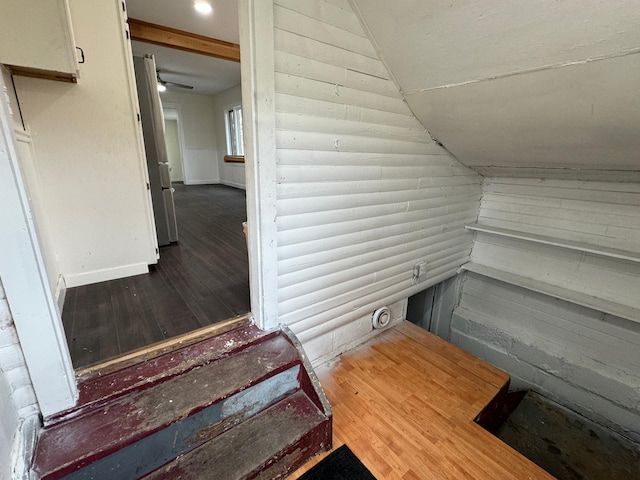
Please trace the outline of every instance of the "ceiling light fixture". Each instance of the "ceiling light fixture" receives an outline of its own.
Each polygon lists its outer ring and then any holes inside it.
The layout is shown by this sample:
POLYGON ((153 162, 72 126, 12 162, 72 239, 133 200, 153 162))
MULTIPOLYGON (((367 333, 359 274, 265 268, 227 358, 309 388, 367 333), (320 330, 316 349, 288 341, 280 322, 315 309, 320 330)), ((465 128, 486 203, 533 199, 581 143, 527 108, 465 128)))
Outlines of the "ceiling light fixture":
POLYGON ((207 15, 211 14, 212 10, 212 6, 207 2, 202 0, 198 0, 194 2, 194 7, 196 11, 202 15, 207 15))
POLYGON ((161 83, 157 83, 157 88, 158 92, 165 92, 167 89, 167 87, 161 83))

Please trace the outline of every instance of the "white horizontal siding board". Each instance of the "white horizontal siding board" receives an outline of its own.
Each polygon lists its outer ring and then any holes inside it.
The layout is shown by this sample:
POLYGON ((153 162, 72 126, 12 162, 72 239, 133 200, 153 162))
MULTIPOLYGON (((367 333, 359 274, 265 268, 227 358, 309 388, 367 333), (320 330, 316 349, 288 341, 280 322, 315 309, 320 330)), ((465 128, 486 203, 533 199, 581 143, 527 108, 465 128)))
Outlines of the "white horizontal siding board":
POLYGON ((530 247, 525 250, 521 245, 516 245, 512 242, 493 238, 488 242, 475 240, 473 258, 475 262, 515 274, 521 275, 559 287, 576 291, 580 293, 613 302, 618 302, 636 309, 640 308, 640 265, 608 259, 609 268, 605 269, 600 265, 605 259, 594 260, 594 256, 552 247, 530 247), (621 268, 616 268, 616 264, 620 264, 621 268))
POLYGON ((411 111, 403 100, 385 95, 365 91, 340 85, 336 82, 319 81, 308 78, 275 72, 275 79, 276 93, 285 94, 346 105, 350 105, 406 115, 411 115, 411 111))
POLYGON ((378 56, 370 41, 366 38, 322 21, 280 6, 274 5, 274 24, 276 28, 324 43, 333 45, 342 49, 373 58, 377 60, 378 56))
MULTIPOLYGON (((482 178, 473 172, 458 168, 454 159, 445 153, 422 155, 418 154, 414 155, 407 154, 403 155, 391 154, 374 154, 363 152, 335 152, 286 149, 279 149, 277 153, 277 163, 282 166, 293 165, 355 166, 382 166, 391 167, 395 166, 408 167, 423 167, 431 169, 437 167, 449 167, 453 175, 461 174, 477 178, 480 184, 482 178)), ((442 178, 448 176, 443 172, 434 176, 430 169, 427 173, 430 178, 442 178)))
MULTIPOLYGON (((408 210, 415 210, 417 204, 423 205, 422 201, 430 198, 426 191, 421 189, 413 190, 389 191, 381 191, 317 197, 311 196, 304 198, 279 199, 277 203, 278 215, 283 216, 314 212, 335 210, 365 206, 380 205, 388 203, 395 203, 408 202, 408 210)), ((469 186, 474 186, 474 183, 469 183, 473 178, 462 177, 452 177, 443 182, 443 186, 452 187, 459 187, 459 190, 449 190, 446 195, 447 199, 451 197, 455 200, 462 195, 467 196, 470 191, 469 186)), ((433 207, 432 201, 423 208, 433 207)))
MULTIPOLYGON (((286 165, 280 165, 277 169, 278 182, 303 183, 330 182, 345 179, 363 181, 390 179, 419 179, 426 178, 451 177, 459 173, 461 178, 465 172, 451 167, 407 166, 392 165, 388 166, 371 166, 363 165, 357 166, 313 165, 299 165, 292 166, 286 165)), ((440 190, 440 195, 455 194, 459 185, 452 181, 447 185, 441 185, 421 188, 420 190, 426 192, 435 192, 436 196, 440 190)), ((434 196, 425 194, 425 198, 434 196)), ((479 185, 475 183, 469 184, 462 185, 479 185)), ((466 192, 473 191, 469 187, 466 192)))
MULTIPOLYGON (((431 140, 421 124, 413 117, 405 114, 400 114, 367 108, 299 97, 285 94, 276 94, 276 111, 281 114, 295 114, 318 118, 324 118, 330 121, 336 120, 367 123, 388 126, 396 128, 406 128, 420 131, 423 136, 431 140)), ((340 131, 340 126, 335 124, 332 131, 340 131)))
POLYGON ((395 85, 391 80, 381 78, 361 72, 352 70, 346 67, 337 66, 282 51, 275 51, 275 69, 277 73, 290 75, 349 88, 356 91, 366 92, 402 100, 402 96, 395 85))
MULTIPOLYGON (((463 204, 461 209, 457 204, 448 202, 449 198, 434 197, 433 204, 428 200, 423 201, 422 208, 409 210, 406 202, 400 203, 357 207, 338 210, 314 212, 278 217, 277 222, 279 233, 287 230, 324 225, 333 225, 345 222, 351 222, 406 213, 406 218, 396 217, 397 222, 421 219, 428 215, 432 218, 441 217, 445 219, 447 215, 462 209, 467 210, 470 204, 463 204)), ((386 218, 385 222, 393 220, 392 218, 386 218)), ((461 189, 460 194, 464 195, 465 191, 461 189)), ((474 211, 476 205, 472 204, 474 211)))
POLYGON ((359 136, 351 136, 338 133, 322 133, 287 131, 276 131, 276 147, 280 149, 316 150, 327 151, 359 152, 382 153, 415 154, 432 154, 439 151, 439 147, 432 143, 424 143, 396 140, 390 140, 359 136))
POLYGON ((559 189, 566 190, 586 190, 594 192, 601 192, 601 194, 620 192, 640 194, 640 184, 634 183, 619 183, 604 181, 585 181, 573 179, 554 179, 532 178, 512 178, 490 177, 485 179, 488 191, 495 185, 520 185, 526 187, 538 187, 559 189))
POLYGON ((474 218, 476 204, 469 203, 466 210, 456 213, 452 213, 439 217, 429 217, 427 212, 412 212, 399 217, 375 217, 339 223, 332 223, 328 229, 326 225, 311 225, 305 228, 299 228, 288 231, 279 231, 278 236, 279 246, 298 244, 309 241, 320 240, 361 231, 372 230, 377 230, 389 225, 409 224, 416 225, 422 221, 421 225, 425 228, 431 227, 446 231, 452 228, 458 229, 464 234, 463 224, 474 218))
POLYGON ((372 231, 358 232, 347 236, 331 237, 324 242, 329 245, 335 245, 336 255, 328 257, 325 264, 321 259, 311 255, 325 252, 321 247, 322 240, 293 245, 280 249, 282 263, 286 262, 286 267, 281 274, 278 281, 279 286, 286 287, 300 280, 299 273, 309 267, 313 268, 319 265, 325 265, 324 272, 339 270, 341 265, 334 263, 343 260, 349 261, 353 256, 369 252, 373 252, 386 247, 415 241, 421 239, 421 245, 434 249, 447 248, 442 242, 458 242, 470 246, 472 241, 471 237, 460 236, 459 225, 456 229, 453 225, 449 229, 443 231, 441 227, 434 227, 424 230, 408 230, 404 224, 391 227, 385 227, 384 232, 378 231, 372 231), (350 239, 351 243, 344 243, 350 239))
POLYGON ((556 236, 545 236, 538 233, 531 233, 520 230, 515 230, 489 226, 481 223, 476 223, 465 226, 465 228, 471 231, 476 231, 501 237, 516 239, 536 244, 547 245, 564 248, 570 250, 584 252, 604 257, 608 257, 633 262, 640 263, 640 254, 625 250, 615 249, 589 243, 579 242, 572 240, 563 239, 556 236))
POLYGON ((486 165, 474 165, 474 170, 486 177, 490 177, 525 178, 529 179, 534 178, 555 179, 593 181, 624 182, 622 183, 631 182, 640 183, 640 171, 634 170, 616 170, 594 169, 582 169, 578 170, 571 168, 515 167, 505 167, 486 165))
MULTIPOLYGON (((485 187, 489 193, 507 194, 518 196, 543 197, 557 198, 573 200, 590 201, 596 201, 614 204, 631 205, 635 205, 640 206, 640 194, 635 192, 595 190, 588 190, 584 188, 574 188, 550 187, 539 185, 488 183, 485 182, 485 187)), ((636 185, 634 184, 620 184, 623 185, 636 185)))
POLYGON ((482 215, 482 220, 493 220, 524 224, 528 225, 531 227, 538 226, 542 227, 553 228, 560 232, 574 232, 587 233, 596 236, 606 237, 607 226, 594 223, 582 222, 567 222, 566 220, 555 218, 543 217, 521 213, 513 213, 493 210, 489 211, 485 210, 482 215))
POLYGON ((408 233, 402 236, 406 238, 406 243, 393 242, 394 237, 388 237, 381 240, 378 247, 374 242, 363 242, 359 244, 341 246, 337 251, 335 256, 328 255, 325 257, 305 255, 286 259, 287 266, 279 277, 279 286, 286 287, 293 285, 297 282, 304 281, 332 274, 355 265, 374 262, 378 260, 384 260, 382 251, 387 258, 396 255, 401 255, 407 252, 412 252, 415 258, 445 252, 452 248, 470 253, 471 238, 462 236, 456 230, 443 232, 428 239, 421 238, 418 232, 408 233), (374 255, 380 253, 378 257, 374 255))
POLYGON ((501 203, 506 203, 516 205, 535 206, 582 211, 591 211, 601 213, 612 211, 619 215, 640 216, 640 209, 633 205, 625 205, 617 203, 610 203, 603 200, 598 201, 594 200, 573 200, 560 198, 536 196, 520 196, 508 194, 501 194, 486 192, 485 197, 488 202, 501 203))
MULTIPOLYGON (((335 283, 317 291, 301 289, 299 294, 291 296, 285 296, 280 299, 280 316, 284 318, 288 314, 287 323, 294 322, 296 318, 300 320, 305 320, 300 315, 312 315, 325 309, 334 299, 337 303, 342 298, 348 298, 349 294, 343 293, 356 290, 363 294, 369 289, 376 290, 379 282, 376 277, 386 279, 390 278, 407 280, 412 277, 411 271, 414 264, 409 262, 399 263, 371 275, 357 276, 357 272, 343 283, 335 283), (313 307, 309 307, 309 298, 313 299, 313 307)), ((457 251, 456 254, 443 258, 432 264, 432 270, 438 273, 440 268, 449 269, 452 261, 459 265, 465 262, 465 257, 457 251)))
POLYGON ((287 285, 279 283, 279 299, 284 308, 287 301, 295 302, 304 301, 301 296, 308 295, 314 295, 315 300, 331 297, 331 289, 341 284, 357 279, 369 278, 369 281, 376 281, 378 276, 400 273, 406 270, 410 275, 413 269, 416 252, 420 252, 420 258, 428 261, 428 268, 436 268, 450 260, 449 255, 459 258, 466 258, 470 250, 470 242, 464 242, 464 238, 448 242, 446 247, 439 245, 431 245, 427 248, 421 248, 410 246, 416 250, 403 249, 397 246, 379 249, 386 254, 383 258, 371 253, 360 255, 346 263, 342 260, 340 266, 328 264, 318 264, 290 275, 281 281, 287 285))
POLYGON ((278 198, 285 199, 292 199, 303 197, 305 192, 310 196, 318 198, 325 196, 330 196, 354 193, 362 193, 382 191, 404 191, 407 189, 418 188, 419 179, 380 179, 370 181, 348 180, 333 183, 315 182, 296 183, 292 184, 284 183, 279 183, 277 186, 278 198))
POLYGON ((598 212, 588 207, 582 210, 572 209, 566 207, 556 208, 543 207, 538 205, 534 206, 501 202, 495 202, 485 197, 482 203, 482 210, 481 215, 492 216, 489 212, 503 212, 506 214, 517 214, 530 215, 536 217, 565 220, 570 227, 573 223, 577 223, 575 231, 585 231, 581 226, 585 223, 592 223, 637 229, 640 229, 640 209, 637 209, 636 215, 618 215, 615 209, 611 208, 606 212, 598 212))
POLYGON ((275 0, 273 4, 293 10, 299 13, 335 26, 366 38, 366 36, 358 19, 351 8, 346 9, 342 1, 337 6, 333 0, 275 0))
POLYGON ((575 232, 560 230, 552 226, 547 227, 538 225, 531 225, 518 222, 513 222, 502 219, 494 219, 486 217, 478 217, 482 224, 492 227, 505 228, 520 231, 527 233, 532 233, 576 241, 583 242, 610 248, 617 248, 636 252, 638 248, 637 241, 633 239, 628 240, 623 236, 615 236, 609 232, 610 228, 607 228, 608 235, 604 236, 591 233, 575 232))
POLYGON ((275 47, 277 51, 281 51, 340 67, 348 68, 383 79, 389 79, 388 72, 380 60, 363 55, 335 46, 317 41, 309 38, 276 28, 274 32, 275 47))
POLYGON ((363 121, 347 120, 302 114, 298 113, 276 112, 276 126, 278 130, 302 132, 330 133, 335 135, 360 136, 371 137, 377 140, 386 139, 422 143, 433 143, 432 139, 428 136, 423 128, 412 128, 393 126, 387 124, 367 123, 363 121))
POLYGON ((404 274, 389 278, 353 292, 351 295, 346 294, 327 302, 312 305, 308 308, 294 311, 281 315, 281 319, 297 333, 316 327, 314 334, 320 334, 335 328, 344 322, 354 318, 354 315, 361 315, 374 305, 384 305, 384 303, 396 301, 425 289, 447 278, 454 276, 460 261, 455 258, 452 262, 428 273, 425 281, 412 286, 411 276, 404 274))
POLYGON ((337 248, 335 256, 329 252, 321 252, 314 255, 308 254, 280 260, 278 265, 281 269, 281 282, 284 286, 300 280, 302 276, 325 275, 338 271, 347 265, 351 265, 355 257, 364 259, 373 257, 381 251, 385 251, 389 254, 401 253, 407 251, 409 247, 413 248, 412 253, 416 260, 425 260, 419 255, 442 252, 449 248, 449 243, 460 241, 460 245, 469 245, 463 249, 469 253, 472 240, 470 236, 466 239, 456 227, 439 233, 443 239, 448 236, 449 240, 442 240, 437 236, 427 239, 415 239, 416 235, 407 234, 409 240, 406 245, 389 242, 384 239, 380 241, 381 245, 377 246, 374 242, 357 244, 352 246, 348 245, 337 248), (310 269, 317 269, 316 273, 311 272, 310 269))
MULTIPOLYGON (((290 184, 281 183, 277 185, 279 199, 293 199, 304 196, 304 192, 308 192, 308 195, 320 199, 325 196, 346 195, 353 193, 373 193, 383 191, 389 192, 400 191, 409 191, 413 189, 419 189, 420 179, 393 178, 395 179, 385 179, 366 181, 360 181, 346 180, 342 182, 333 184, 318 182, 310 182, 290 184)), ((466 195, 473 195, 477 196, 481 194, 479 185, 473 184, 469 184, 469 189, 466 195)), ((455 184, 454 177, 436 177, 443 180, 443 186, 455 184)), ((419 190, 431 191, 431 189, 424 188, 419 190)), ((433 187, 437 187, 436 183, 433 187)))

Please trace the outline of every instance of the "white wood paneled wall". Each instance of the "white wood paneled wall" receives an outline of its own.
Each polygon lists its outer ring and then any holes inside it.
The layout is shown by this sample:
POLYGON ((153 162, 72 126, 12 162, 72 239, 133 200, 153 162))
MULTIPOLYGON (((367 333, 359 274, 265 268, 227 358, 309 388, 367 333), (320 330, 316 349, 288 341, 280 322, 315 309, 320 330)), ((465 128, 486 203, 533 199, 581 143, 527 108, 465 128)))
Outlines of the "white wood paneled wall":
POLYGON ((640 323, 640 184, 557 180, 490 178, 485 181, 485 190, 477 225, 470 228, 478 230, 472 254, 472 262, 464 268, 608 313, 640 323))
POLYGON ((615 428, 640 440, 640 384, 638 350, 640 343, 640 239, 640 184, 550 179, 486 178, 478 223, 469 227, 477 232, 470 263, 463 267, 470 271, 463 282, 460 304, 454 313, 451 330, 453 342, 506 370, 516 379, 615 428))
POLYGON ((277 217, 279 317, 305 342, 328 334, 371 313, 377 307, 400 300, 456 274, 457 268, 469 258, 472 236, 464 231, 463 225, 476 220, 481 192, 481 177, 464 166, 433 141, 409 109, 362 28, 347 0, 274 0, 277 169, 277 217), (427 260, 427 273, 416 286, 412 281, 414 263, 427 260))
POLYGON ((582 242, 600 246, 622 249, 640 253, 640 184, 585 181, 530 179, 519 178, 486 178, 485 183, 485 190, 479 218, 479 223, 582 242))

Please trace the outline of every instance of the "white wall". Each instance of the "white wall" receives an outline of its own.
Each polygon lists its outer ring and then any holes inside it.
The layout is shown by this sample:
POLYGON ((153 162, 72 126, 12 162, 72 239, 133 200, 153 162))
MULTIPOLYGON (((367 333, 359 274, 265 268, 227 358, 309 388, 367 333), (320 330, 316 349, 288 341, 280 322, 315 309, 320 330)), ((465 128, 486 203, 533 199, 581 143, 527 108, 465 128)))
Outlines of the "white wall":
POLYGON ((462 286, 460 305, 454 312, 451 341, 511 373, 518 383, 534 388, 636 439, 640 439, 640 361, 637 354, 640 343, 640 207, 640 184, 509 178, 487 178, 478 221, 487 231, 477 233, 469 265, 463 268, 471 270, 462 286))
POLYGON ((15 77, 16 88, 27 128, 31 134, 41 195, 59 268, 69 287, 146 272, 148 263, 155 263, 155 238, 149 195, 146 189, 146 174, 139 125, 136 119, 136 97, 131 82, 132 66, 125 33, 120 2, 113 0, 108 2, 71 0, 70 5, 76 40, 84 50, 86 62, 82 64, 78 85, 21 77, 15 77))
POLYGON ((184 177, 182 163, 182 158, 179 135, 178 124, 178 120, 165 119, 165 141, 167 153, 167 157, 170 168, 170 177, 171 181, 184 182, 184 177))
POLYGON ((10 471, 13 465, 13 460, 11 456, 14 439, 22 420, 39 412, 37 403, 29 375, 13 322, 2 284, 0 282, 0 478, 11 478, 10 471))
POLYGON ((213 96, 202 95, 172 91, 166 91, 160 94, 163 107, 177 109, 180 113, 180 118, 184 141, 183 150, 183 171, 185 184, 205 184, 218 183, 220 179, 218 167, 218 157, 216 137, 216 122, 213 96))
POLYGON ((27 186, 31 208, 33 214, 42 255, 44 261, 50 288, 57 296, 60 306, 65 297, 64 281, 57 261, 55 249, 51 235, 51 228, 47 214, 46 204, 43 200, 35 156, 30 134, 24 130, 20 113, 19 105, 10 75, 6 69, 2 68, 3 79, 10 101, 10 109, 16 142, 16 146, 20 161, 23 176, 27 186))
POLYGON ((245 167, 243 163, 236 163, 224 162, 224 157, 227 153, 226 134, 226 125, 225 120, 227 107, 236 105, 242 103, 242 97, 241 86, 239 85, 214 96, 216 125, 216 137, 218 148, 218 156, 220 175, 220 183, 238 188, 246 189, 245 171, 245 167))
POLYGON ((280 321, 288 324, 304 343, 311 358, 327 357, 371 333, 371 313, 378 307, 400 301, 417 292, 456 274, 457 268, 468 259, 472 237, 464 231, 463 225, 476 219, 481 191, 481 178, 435 144, 410 111, 347 1, 278 0, 274 1, 275 33, 275 86, 277 181, 278 308, 280 321), (428 270, 416 285, 412 280, 414 263, 425 260, 428 270))

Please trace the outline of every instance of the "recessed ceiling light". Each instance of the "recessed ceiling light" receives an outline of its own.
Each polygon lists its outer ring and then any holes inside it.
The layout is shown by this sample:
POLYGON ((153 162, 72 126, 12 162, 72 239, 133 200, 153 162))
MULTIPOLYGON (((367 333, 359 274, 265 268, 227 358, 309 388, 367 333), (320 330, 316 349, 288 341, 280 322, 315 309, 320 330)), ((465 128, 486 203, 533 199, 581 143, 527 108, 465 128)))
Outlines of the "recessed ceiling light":
POLYGON ((197 12, 203 15, 207 15, 211 14, 212 10, 212 6, 207 2, 202 0, 198 0, 194 2, 194 7, 197 12))

